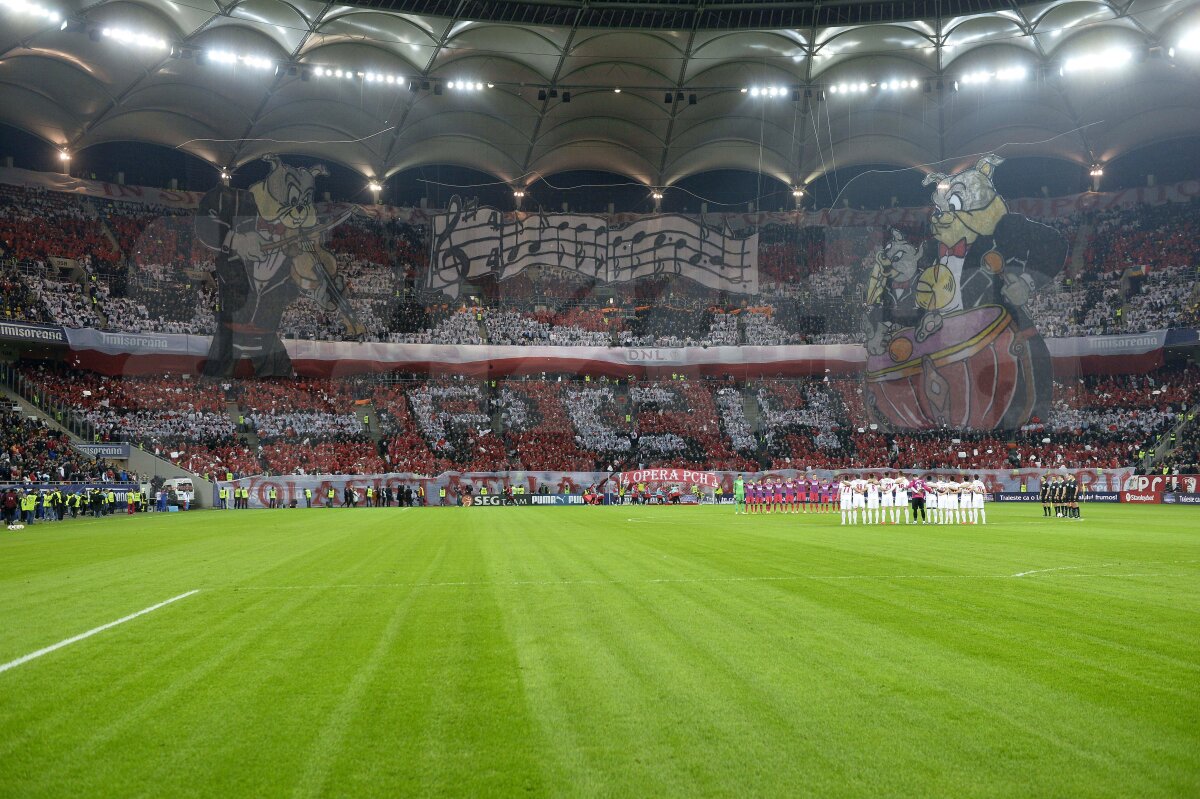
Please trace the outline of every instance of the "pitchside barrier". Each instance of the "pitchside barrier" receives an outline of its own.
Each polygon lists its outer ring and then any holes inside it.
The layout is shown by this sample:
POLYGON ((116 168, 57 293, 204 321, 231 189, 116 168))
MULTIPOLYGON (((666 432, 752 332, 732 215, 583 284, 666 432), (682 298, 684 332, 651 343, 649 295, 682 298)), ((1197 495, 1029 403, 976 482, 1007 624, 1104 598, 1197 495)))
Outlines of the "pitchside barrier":
MULTIPOLYGON (((989 500, 1000 502, 1025 502, 1038 503, 1042 501, 1038 491, 1024 493, 1016 492, 1001 492, 992 494, 989 500)), ((1079 497, 1079 501, 1091 503, 1116 503, 1121 501, 1121 492, 1086 492, 1079 497)))
MULTIPOLYGON (((447 490, 447 504, 458 505, 458 497, 468 488, 475 499, 486 487, 486 496, 502 497, 508 487, 523 487, 529 505, 582 504, 582 499, 560 502, 555 496, 581 496, 589 486, 596 486, 601 495, 616 494, 616 484, 644 483, 650 490, 678 485, 686 495, 695 484, 710 498, 719 486, 724 497, 732 496, 736 472, 664 467, 628 471, 624 473, 539 471, 535 472, 448 472, 432 477, 410 474, 256 476, 214 483, 213 506, 217 506, 219 488, 248 489, 250 508, 268 508, 270 490, 275 489, 280 506, 305 506, 304 490, 311 490, 313 507, 324 507, 330 488, 336 493, 335 506, 341 506, 345 488, 357 489, 363 497, 368 486, 378 495, 385 487, 423 489, 427 507, 440 505, 439 490, 447 490), (531 500, 543 486, 548 487, 550 500, 536 503, 531 500)), ((963 474, 978 475, 990 494, 1020 494, 1022 486, 1034 502, 1045 469, 983 470, 966 467, 931 471, 905 470, 905 474, 954 479, 963 474)), ((1129 479, 1135 477, 1131 468, 1114 469, 1083 469, 1071 471, 1088 495, 1111 494, 1124 490, 1129 479)), ((801 479, 805 477, 831 478, 837 475, 879 474, 883 469, 821 470, 788 469, 742 474, 746 481, 801 479)), ((1068 474, 1063 469, 1053 474, 1068 474)))

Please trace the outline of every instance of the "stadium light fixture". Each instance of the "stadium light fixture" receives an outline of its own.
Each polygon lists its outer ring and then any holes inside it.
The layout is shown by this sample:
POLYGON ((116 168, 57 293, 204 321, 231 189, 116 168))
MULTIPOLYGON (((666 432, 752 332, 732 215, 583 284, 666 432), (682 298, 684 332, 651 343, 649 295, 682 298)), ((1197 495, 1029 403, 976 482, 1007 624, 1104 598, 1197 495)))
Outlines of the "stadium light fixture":
MULTIPOLYGON (((207 59, 215 63, 226 64, 234 64, 238 62, 239 58, 235 53, 223 50, 213 49, 206 52, 207 59)), ((341 70, 338 70, 338 76, 341 77, 341 70)))
POLYGON ((63 162, 69 162, 72 157, 68 150, 63 149, 59 151, 58 155, 58 159, 63 162))
POLYGON ((135 46, 147 49, 166 50, 169 45, 165 39, 147 34, 134 32, 123 28, 115 27, 106 27, 101 30, 101 35, 106 38, 110 38, 122 44, 135 46))
POLYGON ((613 89, 613 93, 619 94, 623 91, 622 90, 619 86, 613 89))
POLYGON ((367 188, 373 193, 377 194, 382 190, 383 186, 377 182, 373 181, 368 184, 367 188))
POLYGON ((792 190, 792 196, 797 199, 798 199, 804 196, 805 192, 803 188, 799 186, 795 186, 792 190))
POLYGON ((520 200, 525 196, 525 192, 522 190, 513 190, 513 198, 520 200))
POLYGON ((1123 48, 1110 48, 1100 52, 1081 55, 1069 58, 1064 61, 1059 71, 1061 75, 1084 71, 1111 70, 1125 67, 1132 59, 1133 55, 1131 51, 1123 48))
POLYGON ((1098 177, 1103 176, 1104 172, 1103 168, 1098 164, 1093 164, 1088 174, 1092 177, 1098 177))
POLYGON ((52 22, 58 22, 63 19, 61 13, 56 10, 44 7, 39 4, 22 0, 6 0, 3 4, 3 6, 14 12, 36 17, 40 17, 48 20, 52 22))
POLYGON ((661 189, 655 189, 651 191, 651 196, 655 201, 663 199, 663 193, 661 189))

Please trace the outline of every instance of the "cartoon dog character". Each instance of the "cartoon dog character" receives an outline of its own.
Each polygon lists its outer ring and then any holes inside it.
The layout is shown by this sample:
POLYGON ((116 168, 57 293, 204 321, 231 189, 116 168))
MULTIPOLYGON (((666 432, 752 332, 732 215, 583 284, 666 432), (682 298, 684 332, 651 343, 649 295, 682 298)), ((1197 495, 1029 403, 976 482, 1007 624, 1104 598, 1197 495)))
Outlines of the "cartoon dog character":
POLYGON ((989 153, 972 166, 950 175, 937 173, 926 176, 923 185, 935 184, 930 228, 938 253, 923 247, 915 257, 897 235, 878 253, 867 291, 868 396, 879 417, 893 427, 920 428, 943 426, 979 429, 1020 427, 1034 415, 1046 417, 1050 400, 1051 378, 1049 354, 1026 307, 1033 293, 1053 280, 1065 265, 1068 244, 1055 229, 1010 212, 991 179, 1003 159, 989 153), (914 262, 916 266, 916 285, 907 293, 914 262))
POLYGON ((264 179, 243 190, 219 185, 202 199, 195 226, 201 242, 217 252, 215 276, 218 289, 217 327, 204 369, 207 374, 230 375, 240 362, 249 361, 254 375, 291 375, 291 363, 277 330, 287 306, 300 294, 310 297, 321 308, 339 313, 350 336, 363 333, 346 298, 344 277, 338 275, 336 259, 321 245, 320 236, 347 217, 320 224, 314 204, 315 178, 329 174, 323 165, 305 168, 286 165, 272 154, 263 159, 272 167, 264 179))
POLYGON ((866 320, 866 345, 869 352, 875 355, 884 354, 891 333, 903 326, 914 324, 919 318, 922 310, 916 303, 917 275, 927 262, 925 241, 918 245, 911 244, 899 230, 892 229, 885 243, 875 252, 867 287, 866 302, 870 310, 866 320))

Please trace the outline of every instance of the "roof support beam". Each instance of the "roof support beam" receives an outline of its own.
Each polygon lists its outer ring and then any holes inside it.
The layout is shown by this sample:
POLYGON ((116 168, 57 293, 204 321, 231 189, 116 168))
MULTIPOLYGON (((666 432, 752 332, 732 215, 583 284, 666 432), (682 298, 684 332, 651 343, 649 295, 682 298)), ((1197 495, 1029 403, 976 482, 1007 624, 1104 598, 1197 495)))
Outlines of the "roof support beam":
MULTIPOLYGON (((531 134, 518 179, 523 180, 528 176, 541 127, 549 110, 551 99, 547 93, 546 99, 542 100, 537 119, 531 134)), ((583 9, 579 8, 574 15, 571 28, 563 46, 550 82, 551 86, 555 85, 573 46, 574 40, 578 30, 583 9)))
MULTIPOLYGON (((267 89, 256 110, 251 117, 228 160, 225 166, 225 170, 232 170, 237 163, 241 154, 245 148, 245 144, 266 111, 273 96, 286 83, 287 73, 286 69, 280 69, 277 73, 273 82, 267 89)), ((292 64, 296 62, 307 44, 334 5, 332 0, 328 0, 319 13, 310 22, 307 30, 289 56, 288 63, 292 64)))

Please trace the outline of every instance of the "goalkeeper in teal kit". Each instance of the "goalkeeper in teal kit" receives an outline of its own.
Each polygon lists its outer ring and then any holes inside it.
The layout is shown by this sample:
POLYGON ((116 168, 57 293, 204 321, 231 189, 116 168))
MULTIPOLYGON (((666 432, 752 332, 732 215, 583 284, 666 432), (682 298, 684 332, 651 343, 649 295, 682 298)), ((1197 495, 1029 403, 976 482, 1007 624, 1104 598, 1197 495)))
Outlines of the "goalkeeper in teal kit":
POLYGON ((735 514, 740 513, 745 514, 745 487, 743 477, 739 474, 734 483, 734 494, 735 514))

